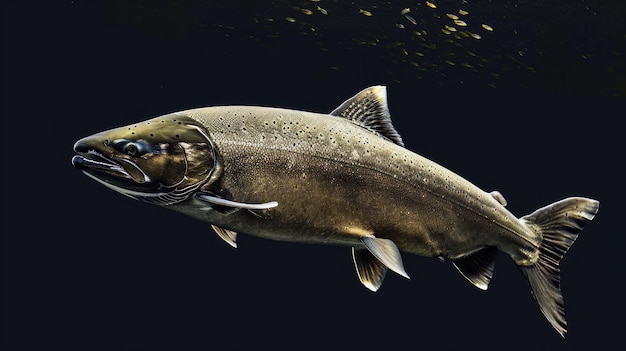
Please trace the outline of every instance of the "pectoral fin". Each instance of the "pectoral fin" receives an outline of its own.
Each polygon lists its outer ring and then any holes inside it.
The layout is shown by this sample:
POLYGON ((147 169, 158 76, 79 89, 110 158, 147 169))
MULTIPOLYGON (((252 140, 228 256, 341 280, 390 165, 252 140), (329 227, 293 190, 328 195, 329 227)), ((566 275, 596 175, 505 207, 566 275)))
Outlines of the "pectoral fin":
POLYGON ((214 225, 210 225, 213 229, 218 235, 223 240, 234 248, 237 248, 236 237, 237 237, 237 233, 233 231, 229 230, 214 225))
POLYGON ((206 193, 197 193, 196 198, 211 204, 233 208, 239 209, 258 210, 263 210, 273 208, 278 206, 278 202, 274 201, 263 203, 254 204, 237 202, 213 196, 206 193))
POLYGON ((370 290, 376 292, 381 286, 387 271, 387 267, 378 260, 371 252, 364 248, 356 248, 352 247, 352 253, 353 259, 358 276, 362 284, 370 290))
POLYGON ((409 277, 404 268, 399 250, 393 241, 389 240, 390 239, 377 238, 373 236, 366 236, 361 238, 361 240, 369 252, 385 266, 389 269, 408 279, 409 277))
POLYGON ((483 290, 487 290, 490 281, 492 277, 498 250, 495 246, 487 246, 466 256, 459 258, 453 260, 453 264, 465 278, 477 287, 483 290))

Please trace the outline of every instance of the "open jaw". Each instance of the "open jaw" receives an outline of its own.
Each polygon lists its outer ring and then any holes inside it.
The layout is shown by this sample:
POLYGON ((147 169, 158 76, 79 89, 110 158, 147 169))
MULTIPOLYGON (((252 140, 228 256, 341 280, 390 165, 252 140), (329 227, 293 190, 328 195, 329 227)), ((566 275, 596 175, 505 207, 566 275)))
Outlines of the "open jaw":
POLYGON ((105 156, 94 150, 89 150, 84 152, 78 152, 72 159, 72 164, 78 169, 91 178, 116 191, 132 197, 145 196, 154 191, 152 183, 147 175, 132 161, 121 159, 127 164, 125 168, 118 162, 105 156), (133 173, 139 173, 134 176, 126 168, 131 169, 133 173))
POLYGON ((72 158, 72 164, 78 169, 82 171, 93 175, 106 181, 110 178, 124 178, 130 181, 134 180, 125 169, 116 162, 93 150, 79 153, 72 158))

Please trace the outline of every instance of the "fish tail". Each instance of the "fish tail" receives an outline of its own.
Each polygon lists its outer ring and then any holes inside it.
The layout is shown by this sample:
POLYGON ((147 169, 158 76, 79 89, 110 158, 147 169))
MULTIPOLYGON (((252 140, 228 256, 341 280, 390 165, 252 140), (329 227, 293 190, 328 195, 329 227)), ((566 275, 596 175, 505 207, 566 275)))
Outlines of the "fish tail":
POLYGON ((593 219, 599 209, 599 201, 578 197, 570 197, 541 208, 530 214, 521 218, 522 221, 542 238, 536 263, 528 266, 522 265, 518 266, 527 280, 541 311, 554 328, 564 337, 567 323, 565 319, 563 298, 560 288, 560 273, 559 262, 576 239, 586 223, 593 219))

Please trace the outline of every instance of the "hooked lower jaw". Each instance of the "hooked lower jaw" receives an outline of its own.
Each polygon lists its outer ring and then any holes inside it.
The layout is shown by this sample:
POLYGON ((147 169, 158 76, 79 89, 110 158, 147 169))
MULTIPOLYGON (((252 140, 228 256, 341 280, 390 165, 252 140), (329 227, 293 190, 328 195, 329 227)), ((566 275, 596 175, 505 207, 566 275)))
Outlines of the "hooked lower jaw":
POLYGON ((83 172, 92 173, 95 177, 99 174, 104 178, 110 177, 123 178, 129 180, 133 179, 125 169, 115 162, 107 158, 101 154, 93 150, 90 150, 86 152, 81 152, 72 158, 72 165, 83 172))
MULTIPOLYGON (((143 199, 149 202, 148 199, 157 199, 165 194, 151 185, 150 179, 143 171, 139 170, 143 178, 144 182, 139 183, 126 169, 116 162, 106 157, 93 149, 79 148, 75 147, 76 155, 72 157, 72 165, 90 178, 117 192, 137 200, 143 199)), ((139 169, 133 162, 127 162, 132 166, 139 169)))

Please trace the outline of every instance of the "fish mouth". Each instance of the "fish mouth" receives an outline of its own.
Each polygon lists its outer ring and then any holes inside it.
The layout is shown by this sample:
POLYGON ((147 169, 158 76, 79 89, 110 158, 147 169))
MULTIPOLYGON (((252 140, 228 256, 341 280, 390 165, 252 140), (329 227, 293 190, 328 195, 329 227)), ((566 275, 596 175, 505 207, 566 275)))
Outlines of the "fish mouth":
POLYGON ((79 170, 88 176, 108 187, 119 192, 132 197, 138 197, 145 196, 156 191, 155 187, 149 176, 144 173, 134 162, 128 160, 122 159, 127 164, 125 169, 119 162, 107 157, 93 149, 81 149, 80 151, 75 148, 76 154, 72 159, 72 165, 79 170))
POLYGON ((91 172, 108 177, 118 177, 125 178, 129 180, 133 179, 128 172, 116 162, 106 157, 94 150, 88 150, 87 152, 83 152, 76 155, 72 158, 72 165, 83 172, 91 172))

